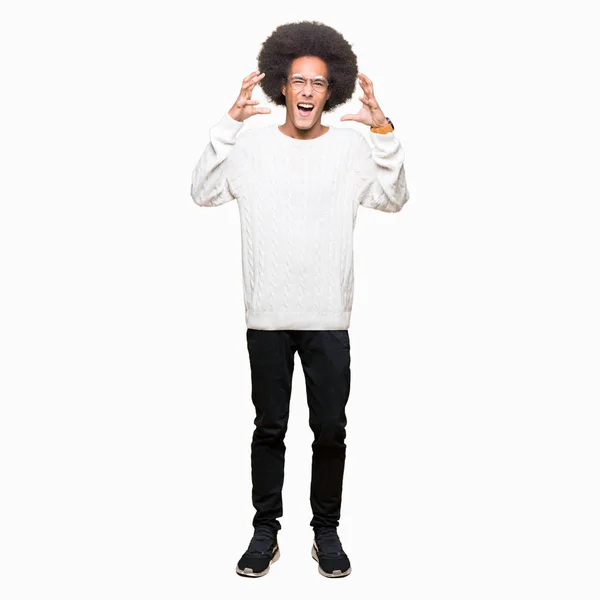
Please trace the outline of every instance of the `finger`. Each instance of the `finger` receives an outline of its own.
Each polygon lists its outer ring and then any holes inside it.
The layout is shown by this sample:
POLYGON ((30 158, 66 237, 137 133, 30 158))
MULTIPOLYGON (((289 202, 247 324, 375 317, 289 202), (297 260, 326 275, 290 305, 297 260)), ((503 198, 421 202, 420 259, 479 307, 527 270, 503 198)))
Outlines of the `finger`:
POLYGON ((361 82, 361 86, 365 89, 371 92, 373 91, 373 88, 372 83, 370 79, 363 75, 361 79, 359 81, 361 82))
POLYGON ((243 82, 245 82, 250 79, 254 76, 258 74, 260 72, 258 71, 253 71, 243 79, 243 82))
POLYGON ((262 74, 254 76, 249 80, 244 82, 244 83, 241 88, 247 88, 254 85, 265 76, 265 73, 260 73, 262 74))
POLYGON ((263 78, 265 76, 264 73, 260 75, 251 82, 250 87, 251 85, 250 89, 253 89, 263 78))
MULTIPOLYGON (((243 84, 240 91, 239 97, 245 99, 250 99, 252 94, 253 89, 258 82, 262 76, 255 76, 256 81, 251 80, 243 84)), ((264 76, 264 73, 261 75, 264 76)))
POLYGON ((243 85, 242 88, 241 93, 247 97, 249 98, 251 95, 254 88, 257 84, 259 81, 261 77, 259 76, 255 81, 251 81, 243 85))
POLYGON ((255 76, 256 72, 254 72, 245 77, 244 78, 242 81, 242 90, 246 84, 250 81, 251 81, 254 76, 255 76))

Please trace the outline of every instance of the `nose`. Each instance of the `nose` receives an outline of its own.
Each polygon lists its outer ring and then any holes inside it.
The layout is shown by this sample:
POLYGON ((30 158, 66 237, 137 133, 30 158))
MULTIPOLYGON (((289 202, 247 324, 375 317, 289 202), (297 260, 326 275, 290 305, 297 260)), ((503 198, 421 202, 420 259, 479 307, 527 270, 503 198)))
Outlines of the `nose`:
POLYGON ((302 94, 307 95, 306 92, 307 86, 309 90, 309 94, 307 94, 312 96, 312 94, 313 90, 311 81, 307 81, 306 80, 305 85, 302 90, 302 94))

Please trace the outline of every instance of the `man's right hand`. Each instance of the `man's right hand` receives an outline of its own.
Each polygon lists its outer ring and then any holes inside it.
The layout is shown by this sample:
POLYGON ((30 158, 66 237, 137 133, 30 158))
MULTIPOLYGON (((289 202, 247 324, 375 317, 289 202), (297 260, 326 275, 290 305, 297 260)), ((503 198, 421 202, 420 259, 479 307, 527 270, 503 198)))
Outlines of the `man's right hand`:
POLYGON ((265 73, 258 74, 258 71, 254 71, 244 78, 239 96, 232 107, 228 112, 231 117, 237 121, 242 122, 249 117, 258 114, 267 114, 272 111, 268 108, 255 107, 260 101, 251 98, 253 88, 265 75, 265 73))

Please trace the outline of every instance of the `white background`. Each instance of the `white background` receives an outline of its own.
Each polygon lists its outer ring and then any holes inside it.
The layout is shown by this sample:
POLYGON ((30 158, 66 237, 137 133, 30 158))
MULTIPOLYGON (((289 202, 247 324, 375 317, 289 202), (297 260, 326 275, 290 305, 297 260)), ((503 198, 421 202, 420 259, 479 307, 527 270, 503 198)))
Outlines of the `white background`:
MULTIPOLYGON (((599 133, 597 74, 598 38, 589 3, 501 2, 253 3, 201 5, 200 2, 9 3, 1 12, 2 92, 1 264, 0 595, 6 599, 329 598, 333 588, 348 598, 382 595, 409 599, 597 599, 600 527, 598 371, 600 334, 598 278, 599 133), (235 102, 243 77, 255 69, 261 44, 279 24, 302 19, 318 20, 338 29, 351 44, 405 150, 410 200, 397 215, 360 208, 355 233, 355 300, 351 326, 352 384, 348 406, 347 455, 340 535, 354 573, 336 584, 319 575, 312 559, 309 498, 311 442, 303 374, 297 354, 286 458, 280 561, 257 582, 236 576, 234 566, 251 538, 250 445, 254 418, 245 330, 238 209, 234 201, 218 208, 199 208, 190 197, 191 171, 208 142, 208 131, 235 102)), ((339 116, 360 110, 358 83, 354 98, 321 122, 368 132, 365 125, 339 122, 339 116)), ((250 118, 247 128, 285 122, 284 109, 265 102, 273 113, 250 118)))

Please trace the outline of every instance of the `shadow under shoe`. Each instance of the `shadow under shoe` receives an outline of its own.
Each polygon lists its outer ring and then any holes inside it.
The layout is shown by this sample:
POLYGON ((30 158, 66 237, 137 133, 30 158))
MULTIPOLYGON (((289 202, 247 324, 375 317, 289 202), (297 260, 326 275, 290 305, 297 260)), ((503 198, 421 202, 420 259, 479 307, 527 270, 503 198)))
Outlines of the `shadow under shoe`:
POLYGON ((236 571, 239 575, 249 577, 260 577, 265 575, 269 572, 270 565, 279 559, 280 553, 277 541, 277 532, 271 528, 267 527, 259 526, 255 530, 252 538, 247 549, 238 562, 236 566, 236 571))
POLYGON ((326 528, 315 528, 315 535, 312 547, 312 556, 319 564, 319 573, 326 577, 332 578, 345 577, 351 573, 351 567, 349 559, 343 549, 335 527, 328 527, 326 528))

